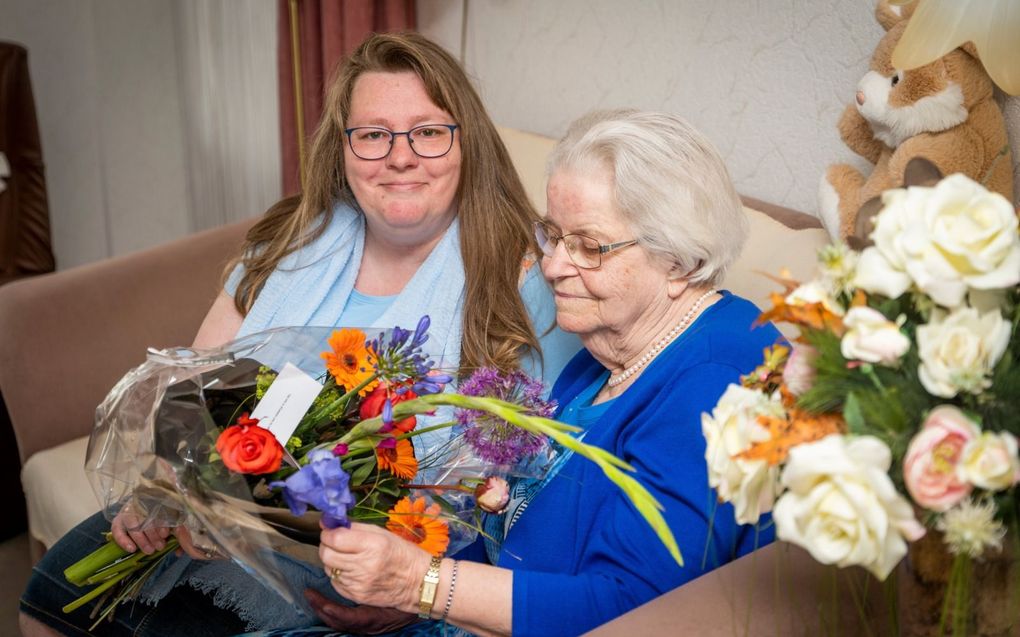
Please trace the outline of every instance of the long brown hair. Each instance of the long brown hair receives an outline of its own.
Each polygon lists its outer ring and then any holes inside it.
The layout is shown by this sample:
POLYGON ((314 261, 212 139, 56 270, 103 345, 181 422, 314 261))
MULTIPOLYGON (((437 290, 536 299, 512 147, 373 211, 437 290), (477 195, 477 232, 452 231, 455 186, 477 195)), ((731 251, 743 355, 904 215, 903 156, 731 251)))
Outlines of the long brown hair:
POLYGON ((243 256, 239 258, 246 270, 234 296, 237 309, 246 316, 264 284, 282 258, 315 239, 325 225, 313 223, 338 201, 355 204, 344 170, 344 134, 355 80, 364 73, 414 71, 421 79, 432 102, 452 115, 458 127, 463 158, 457 195, 461 250, 466 282, 460 367, 461 376, 483 365, 508 370, 519 366, 520 357, 529 346, 540 352, 537 337, 517 288, 525 254, 538 254, 531 224, 540 217, 529 201, 508 154, 479 97, 456 60, 442 48, 417 33, 373 34, 338 65, 326 95, 323 116, 315 133, 303 185, 303 195, 282 199, 249 231, 243 256))

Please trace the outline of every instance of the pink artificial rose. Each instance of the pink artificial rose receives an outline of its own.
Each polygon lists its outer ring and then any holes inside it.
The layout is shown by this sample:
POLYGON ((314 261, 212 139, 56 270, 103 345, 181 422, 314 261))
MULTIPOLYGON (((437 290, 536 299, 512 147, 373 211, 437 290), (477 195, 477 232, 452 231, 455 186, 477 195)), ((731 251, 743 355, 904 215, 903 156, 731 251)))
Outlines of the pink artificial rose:
POLYGON ((980 428, 955 407, 943 404, 930 412, 921 429, 910 442, 904 460, 903 474, 907 490, 918 505, 937 512, 944 512, 964 498, 973 487, 960 477, 957 468, 961 460, 963 448, 970 441, 980 436, 980 428))
POLYGON ((783 379, 788 390, 795 396, 800 396, 806 392, 813 386, 816 375, 816 370, 814 366, 814 362, 818 355, 817 350, 812 346, 800 344, 794 344, 783 370, 783 379))
POLYGON ((503 512, 506 508, 509 501, 509 486, 506 480, 497 476, 490 476, 482 483, 477 486, 475 490, 475 495, 478 507, 484 511, 498 514, 503 512))

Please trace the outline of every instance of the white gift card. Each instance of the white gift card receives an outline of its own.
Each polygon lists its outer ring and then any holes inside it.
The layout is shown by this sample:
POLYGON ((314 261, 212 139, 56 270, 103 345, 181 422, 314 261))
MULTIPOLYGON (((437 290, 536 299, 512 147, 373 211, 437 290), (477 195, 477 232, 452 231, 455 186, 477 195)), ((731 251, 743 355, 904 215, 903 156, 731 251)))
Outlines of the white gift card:
POLYGON ((258 418, 260 426, 267 428, 284 447, 321 390, 323 385, 288 362, 279 373, 251 414, 250 418, 258 418))

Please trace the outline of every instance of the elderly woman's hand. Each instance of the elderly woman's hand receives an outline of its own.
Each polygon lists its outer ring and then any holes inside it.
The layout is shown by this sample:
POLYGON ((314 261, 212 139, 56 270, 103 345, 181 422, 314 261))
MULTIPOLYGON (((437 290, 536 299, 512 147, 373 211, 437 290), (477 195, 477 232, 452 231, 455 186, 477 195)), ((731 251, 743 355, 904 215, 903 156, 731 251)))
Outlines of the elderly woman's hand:
POLYGON ((320 536, 319 555, 336 591, 341 595, 359 604, 415 612, 419 601, 419 588, 430 563, 430 555, 415 545, 377 526, 354 522, 351 527, 323 530, 320 536))
POLYGON ((349 606, 334 602, 314 589, 306 589, 305 596, 312 608, 324 623, 332 629, 348 633, 372 635, 395 631, 416 621, 416 615, 393 609, 361 605, 349 606))

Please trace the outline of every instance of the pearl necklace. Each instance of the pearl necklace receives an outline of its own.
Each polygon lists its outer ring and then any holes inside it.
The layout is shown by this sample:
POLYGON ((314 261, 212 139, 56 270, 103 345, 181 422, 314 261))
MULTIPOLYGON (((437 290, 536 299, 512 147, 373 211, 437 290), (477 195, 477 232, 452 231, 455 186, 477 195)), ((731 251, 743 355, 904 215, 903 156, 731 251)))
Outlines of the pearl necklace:
POLYGON ((608 387, 613 388, 626 381, 652 360, 670 343, 686 329, 706 299, 718 290, 712 288, 698 298, 676 326, 672 330, 656 343, 633 365, 626 369, 618 375, 610 377, 607 382, 608 387))

